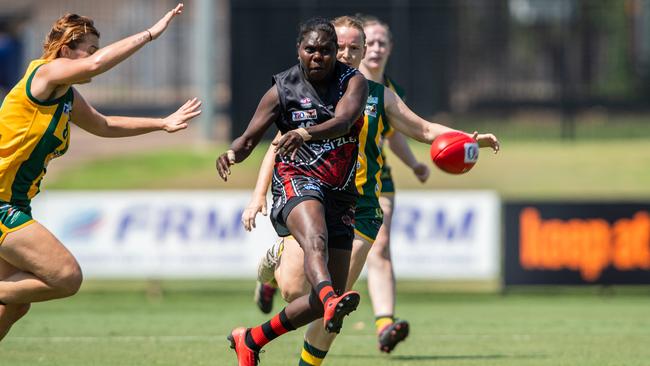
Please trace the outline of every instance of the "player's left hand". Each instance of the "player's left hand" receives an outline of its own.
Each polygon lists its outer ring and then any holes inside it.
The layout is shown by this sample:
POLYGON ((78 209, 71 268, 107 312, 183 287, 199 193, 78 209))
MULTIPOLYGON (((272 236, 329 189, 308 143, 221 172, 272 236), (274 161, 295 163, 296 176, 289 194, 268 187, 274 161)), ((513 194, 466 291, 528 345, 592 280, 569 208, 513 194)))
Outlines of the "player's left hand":
POLYGON ((192 98, 183 105, 175 112, 167 117, 163 119, 162 127, 160 128, 170 133, 178 131, 184 129, 188 127, 188 122, 193 118, 197 116, 201 113, 200 107, 202 102, 197 98, 192 98))
POLYGON ((414 174, 418 180, 422 183, 426 182, 427 181, 430 174, 430 170, 428 166, 427 165, 420 162, 416 162, 418 163, 412 168, 414 174))
POLYGON ((298 133, 294 131, 287 131, 278 141, 271 142, 275 147, 274 152, 279 155, 283 157, 290 155, 290 160, 295 160, 296 153, 300 147, 304 142, 303 137, 298 133))
POLYGON ((167 28, 170 23, 175 17, 183 12, 184 4, 179 2, 176 7, 169 11, 156 23, 148 29, 151 35, 151 39, 154 40, 158 38, 167 28))
POLYGON ((480 134, 475 130, 471 137, 477 141, 480 147, 488 147, 492 148, 495 154, 500 150, 500 144, 496 136, 490 133, 484 134, 480 134))

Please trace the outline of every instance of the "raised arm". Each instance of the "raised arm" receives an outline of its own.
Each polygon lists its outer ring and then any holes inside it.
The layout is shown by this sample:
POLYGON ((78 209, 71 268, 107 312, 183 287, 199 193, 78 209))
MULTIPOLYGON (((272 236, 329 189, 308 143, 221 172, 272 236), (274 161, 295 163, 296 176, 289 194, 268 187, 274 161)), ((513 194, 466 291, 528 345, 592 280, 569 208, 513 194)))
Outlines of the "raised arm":
POLYGON ((127 117, 115 116, 104 116, 96 110, 88 103, 77 90, 73 88, 74 96, 74 101, 72 110, 71 121, 83 129, 95 135, 103 137, 123 137, 139 135, 154 131, 162 130, 172 133, 187 128, 189 121, 193 118, 201 113, 200 107, 202 103, 196 98, 190 99, 175 112, 167 117, 163 118, 127 117))
POLYGON ((454 131, 464 133, 477 140, 480 147, 491 147, 496 153, 499 149, 499 143, 496 137, 492 134, 479 134, 475 132, 471 134, 461 131, 456 130, 440 124, 427 121, 423 119, 412 111, 392 90, 385 88, 384 97, 384 105, 386 113, 392 127, 401 132, 405 135, 421 142, 431 144, 436 137, 444 133, 454 131))
POLYGON ((74 58, 59 57, 40 67, 34 76, 31 93, 37 98, 43 100, 49 99, 57 86, 74 84, 86 81, 109 70, 133 54, 148 42, 158 38, 166 29, 175 16, 182 13, 183 4, 178 4, 175 8, 166 13, 158 22, 148 29, 116 42, 98 50, 88 57, 74 58))
POLYGON ((220 177, 227 182, 227 176, 231 173, 229 167, 246 159, 257 145, 270 125, 279 118, 280 113, 278 92, 276 86, 272 86, 265 94, 262 98, 248 126, 242 135, 233 141, 229 150, 218 157, 216 162, 216 166, 220 177))
MULTIPOLYGON (((249 204, 242 214, 242 223, 246 231, 250 231, 256 227, 255 220, 257 214, 261 212, 265 217, 267 214, 267 203, 266 198, 268 189, 271 183, 275 161, 274 145, 270 144, 262 162, 254 191, 249 204)), ((282 136, 278 133, 274 140, 278 140, 282 136)))
POLYGON ((366 79, 360 73, 350 78, 346 91, 338 103, 336 108, 334 117, 320 124, 305 128, 301 128, 286 132, 276 144, 275 152, 284 156, 287 155, 294 157, 297 150, 304 141, 328 139, 343 136, 348 133, 355 122, 362 115, 368 96, 368 87, 366 79))

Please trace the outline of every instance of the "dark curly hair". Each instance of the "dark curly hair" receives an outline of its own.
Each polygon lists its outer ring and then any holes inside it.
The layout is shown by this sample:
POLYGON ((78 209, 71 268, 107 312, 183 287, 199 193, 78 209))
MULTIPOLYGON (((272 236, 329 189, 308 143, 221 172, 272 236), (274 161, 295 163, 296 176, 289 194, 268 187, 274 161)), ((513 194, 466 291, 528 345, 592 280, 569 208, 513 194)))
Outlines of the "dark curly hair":
POLYGON ((334 45, 338 46, 338 42, 335 28, 334 27, 329 20, 321 17, 316 17, 307 20, 301 23, 299 29, 297 40, 297 44, 300 44, 304 39, 306 35, 312 32, 322 32, 327 36, 329 41, 333 41, 334 45))

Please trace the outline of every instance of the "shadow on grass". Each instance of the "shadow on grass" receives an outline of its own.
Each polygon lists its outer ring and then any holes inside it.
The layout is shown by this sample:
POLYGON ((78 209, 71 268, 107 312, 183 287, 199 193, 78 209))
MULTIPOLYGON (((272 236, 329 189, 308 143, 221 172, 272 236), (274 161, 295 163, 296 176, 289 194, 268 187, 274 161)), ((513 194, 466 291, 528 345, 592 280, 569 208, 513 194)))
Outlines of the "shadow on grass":
POLYGON ((411 361, 415 362, 424 361, 447 360, 487 360, 510 359, 539 359, 548 357, 542 354, 526 355, 504 355, 500 354, 488 355, 397 355, 389 356, 381 354, 372 354, 374 355, 366 354, 363 355, 340 354, 328 356, 328 358, 365 359, 381 359, 386 360, 387 358, 398 361, 411 361))

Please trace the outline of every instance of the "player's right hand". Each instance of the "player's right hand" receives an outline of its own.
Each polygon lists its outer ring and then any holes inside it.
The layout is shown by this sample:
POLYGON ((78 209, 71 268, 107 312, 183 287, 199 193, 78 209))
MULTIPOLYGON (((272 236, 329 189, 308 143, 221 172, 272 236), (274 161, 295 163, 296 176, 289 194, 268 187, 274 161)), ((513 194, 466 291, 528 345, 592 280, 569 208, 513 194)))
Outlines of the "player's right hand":
POLYGON ((471 137, 478 142, 480 148, 487 147, 492 148, 495 154, 499 152, 500 148, 500 144, 496 136, 490 133, 480 134, 475 130, 471 137))
POLYGON ((228 150, 228 151, 222 154, 217 158, 216 163, 216 167, 218 171, 219 176, 225 181, 227 181, 227 177, 231 174, 230 167, 235 164, 234 154, 232 150, 228 150))
POLYGON ((184 7, 183 3, 179 3, 176 7, 165 14, 158 22, 147 30, 151 33, 152 40, 156 39, 165 31, 167 27, 175 16, 182 13, 184 7))
POLYGON ((243 211, 241 220, 244 227, 246 231, 250 231, 256 227, 255 220, 257 214, 261 212, 265 217, 267 214, 267 206, 266 197, 255 197, 250 203, 247 208, 243 211))
POLYGON ((296 155, 300 146, 305 142, 302 136, 294 130, 291 130, 282 135, 280 139, 271 143, 275 146, 274 152, 279 155, 284 157, 289 156, 291 161, 295 160, 296 155))

